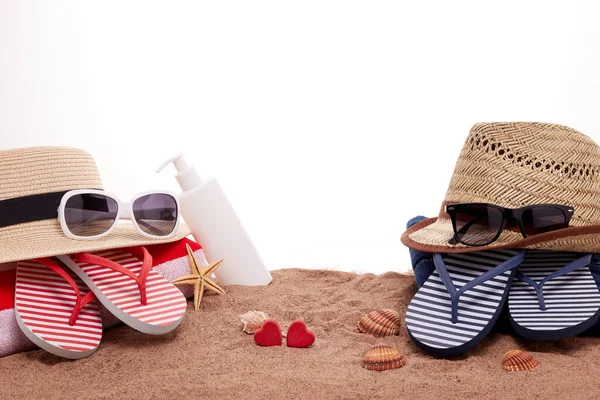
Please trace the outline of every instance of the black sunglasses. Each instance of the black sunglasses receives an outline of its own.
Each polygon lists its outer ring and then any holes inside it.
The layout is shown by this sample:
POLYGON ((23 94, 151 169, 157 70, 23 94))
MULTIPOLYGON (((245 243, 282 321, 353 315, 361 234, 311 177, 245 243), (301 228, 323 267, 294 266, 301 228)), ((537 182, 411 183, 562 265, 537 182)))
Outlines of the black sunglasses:
POLYGON ((481 203, 461 203, 446 205, 445 210, 450 217, 453 225, 454 237, 448 243, 453 244, 461 243, 470 246, 485 246, 497 240, 506 226, 509 220, 515 220, 523 237, 531 236, 568 227, 571 218, 574 212, 574 208, 566 205, 547 204, 533 205, 515 209, 506 208, 491 204, 481 203))

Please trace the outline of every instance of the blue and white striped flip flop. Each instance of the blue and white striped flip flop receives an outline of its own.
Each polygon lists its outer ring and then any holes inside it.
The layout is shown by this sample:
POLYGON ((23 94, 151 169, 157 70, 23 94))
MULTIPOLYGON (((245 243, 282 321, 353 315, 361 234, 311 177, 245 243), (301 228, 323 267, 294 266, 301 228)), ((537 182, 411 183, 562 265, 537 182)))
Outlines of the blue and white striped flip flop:
POLYGON ((518 334, 525 338, 539 340, 557 340, 582 333, 596 323, 600 317, 600 293, 589 267, 593 256, 575 253, 529 250, 516 274, 509 293, 508 303, 511 325, 518 334))
POLYGON ((525 252, 516 250, 493 250, 477 252, 448 254, 434 254, 434 263, 436 269, 418 291, 409 305, 406 316, 406 323, 409 335, 415 344, 430 354, 440 357, 450 357, 459 355, 473 348, 489 333, 499 316, 508 295, 510 284, 517 269, 524 257, 525 252))

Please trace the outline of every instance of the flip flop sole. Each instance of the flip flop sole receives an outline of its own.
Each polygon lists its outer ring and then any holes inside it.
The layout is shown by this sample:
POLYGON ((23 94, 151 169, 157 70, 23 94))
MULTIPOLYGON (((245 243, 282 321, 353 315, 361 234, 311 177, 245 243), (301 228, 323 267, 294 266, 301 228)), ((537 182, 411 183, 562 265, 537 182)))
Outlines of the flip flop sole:
MULTIPOLYGON (((140 293, 137 285, 133 279, 107 267, 86 263, 78 263, 68 256, 57 257, 70 268, 87 284, 94 293, 99 301, 112 313, 124 323, 143 333, 157 335, 165 334, 177 328, 183 319, 187 306, 187 301, 179 289, 151 268, 146 281, 147 305, 142 305, 140 299, 140 293)), ((128 269, 136 275, 141 271, 142 261, 134 256, 125 249, 99 252, 94 254, 119 264, 128 269)))
MULTIPOLYGON (((442 282, 436 269, 419 290, 409 305, 406 316, 406 324, 410 337, 417 346, 434 356, 443 357, 451 357, 459 355, 475 347, 491 330, 500 315, 508 294, 508 288, 517 268, 512 268, 468 290, 460 296, 458 304, 458 323, 451 323, 451 302, 448 290, 442 282)), ((519 251, 507 250, 468 253, 443 255, 445 266, 453 282, 457 289, 483 274, 517 255, 519 251)))
MULTIPOLYGON (((15 291, 15 313, 18 325, 26 336, 35 344, 45 350, 58 356, 70 359, 79 359, 89 356, 97 350, 102 337, 102 322, 98 305, 94 300, 83 307, 74 326, 69 325, 69 320, 77 298, 73 289, 60 275, 37 262, 32 260, 18 263, 15 291)), ((70 273, 83 296, 90 290, 85 285, 75 274, 70 273)))
MULTIPOLYGON (((600 318, 600 293, 589 267, 585 266, 548 281, 543 286, 544 301, 546 306, 546 310, 540 310, 537 294, 533 287, 515 277, 510 290, 508 299, 509 315, 511 325, 517 334, 527 339, 542 340, 557 340, 579 334, 592 327, 600 318)), ((533 280, 539 282, 545 277, 579 258, 582 254, 541 251, 529 251, 518 270, 533 280)))

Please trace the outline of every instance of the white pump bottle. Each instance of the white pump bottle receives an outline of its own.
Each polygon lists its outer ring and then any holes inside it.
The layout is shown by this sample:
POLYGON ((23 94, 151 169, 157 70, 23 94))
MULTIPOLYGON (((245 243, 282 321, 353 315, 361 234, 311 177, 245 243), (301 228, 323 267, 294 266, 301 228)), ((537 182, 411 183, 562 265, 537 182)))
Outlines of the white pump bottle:
POLYGON ((181 209, 180 212, 196 240, 202 247, 207 258, 210 262, 224 259, 223 263, 215 273, 219 282, 224 285, 244 285, 249 286, 266 285, 270 283, 272 278, 251 240, 222 189, 216 180, 212 178, 202 179, 194 167, 189 165, 183 157, 182 152, 164 162, 156 172, 161 172, 169 163, 173 163, 178 172, 176 176, 182 190, 179 199, 181 209))

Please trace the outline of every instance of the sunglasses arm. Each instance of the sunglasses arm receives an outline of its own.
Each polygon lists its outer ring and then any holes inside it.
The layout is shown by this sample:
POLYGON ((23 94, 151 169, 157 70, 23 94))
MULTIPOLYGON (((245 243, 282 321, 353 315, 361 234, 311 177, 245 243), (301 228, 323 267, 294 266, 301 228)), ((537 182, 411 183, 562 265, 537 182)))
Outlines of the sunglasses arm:
POLYGON ((456 239, 457 234, 463 234, 467 232, 474 224, 482 219, 481 217, 477 217, 465 224, 461 229, 457 231, 455 235, 450 239, 448 243, 451 244, 457 244, 458 242, 457 237, 456 239))
MULTIPOLYGON (((161 230, 148 223, 143 220, 136 220, 136 222, 140 225, 142 225, 149 230, 155 235, 158 236, 162 236, 163 234, 161 230)), ((125 219, 130 219, 131 221, 131 218, 127 218, 125 219)))
MULTIPOLYGON (((81 228, 85 228, 94 223, 103 220, 113 220, 113 218, 105 218, 104 213, 93 216, 82 223, 81 224, 81 228)), ((68 213, 68 209, 63 212, 68 213)))

